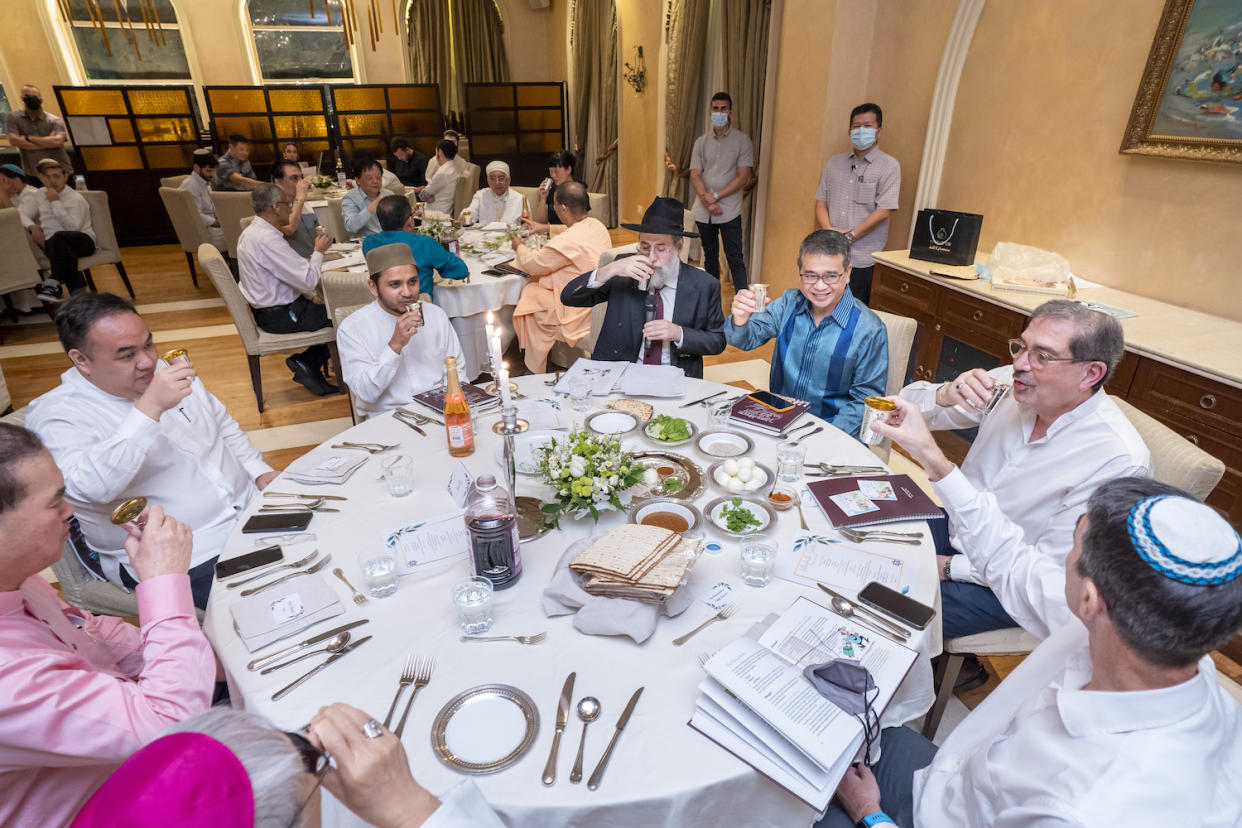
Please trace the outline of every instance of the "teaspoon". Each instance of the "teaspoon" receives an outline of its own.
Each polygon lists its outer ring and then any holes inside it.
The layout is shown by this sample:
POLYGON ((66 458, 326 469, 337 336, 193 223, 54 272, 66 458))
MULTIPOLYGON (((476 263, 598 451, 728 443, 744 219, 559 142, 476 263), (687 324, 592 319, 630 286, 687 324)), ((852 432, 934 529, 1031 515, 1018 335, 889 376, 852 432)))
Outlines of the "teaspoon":
POLYGON ((831 597, 831 604, 834 610, 844 617, 851 619, 855 622, 874 631, 890 636, 904 642, 910 637, 908 632, 884 623, 884 626, 878 626, 876 622, 865 620, 857 613, 855 608, 850 602, 838 597, 831 597))
POLYGON ((287 666, 314 655, 325 653, 334 654, 339 652, 347 646, 351 639, 351 634, 348 630, 330 639, 323 648, 312 650, 286 661, 268 667, 260 671, 261 676, 287 666))
POLYGON ((601 707, 600 702, 595 697, 587 696, 580 700, 577 706, 577 715, 583 723, 583 731, 576 757, 569 779, 571 783, 578 783, 582 780, 584 759, 584 751, 587 726, 599 716, 601 707))

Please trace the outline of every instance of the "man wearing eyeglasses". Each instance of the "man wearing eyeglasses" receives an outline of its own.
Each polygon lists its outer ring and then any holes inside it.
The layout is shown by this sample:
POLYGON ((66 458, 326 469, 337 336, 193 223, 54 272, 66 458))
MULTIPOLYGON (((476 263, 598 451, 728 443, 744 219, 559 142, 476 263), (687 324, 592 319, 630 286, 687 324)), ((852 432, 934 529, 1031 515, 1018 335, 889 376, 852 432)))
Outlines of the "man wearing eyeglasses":
POLYGON ((302 167, 295 161, 283 159, 274 163, 271 170, 272 182, 280 189, 282 201, 290 201, 290 207, 286 222, 279 228, 290 245, 301 257, 308 258, 313 254, 316 237, 316 220, 313 213, 308 214, 303 210, 310 188, 310 183, 305 177, 302 167))
MULTIPOLYGON (((966 558, 1019 544, 1062 563, 1071 549, 1075 523, 1085 510, 1088 497, 1101 483, 1122 476, 1150 476, 1150 453, 1135 429, 1102 388, 1124 353, 1124 336, 1118 320, 1076 302, 1055 299, 1038 307, 1020 337, 1009 342, 1012 364, 988 371, 973 369, 946 383, 915 382, 900 393, 901 411, 919 411, 929 430, 978 428, 978 434, 960 468, 951 463, 925 429, 919 439, 906 439, 900 444, 926 471, 946 511, 947 521, 931 521, 940 567, 945 639, 1017 625, 1003 603, 966 558), (989 411, 987 405, 999 383, 1012 387, 989 411)), ((975 671, 964 682, 986 680, 986 674, 975 671)))
POLYGON ((719 280, 679 260, 679 254, 685 238, 699 235, 683 230, 684 208, 677 199, 657 197, 645 212, 641 223, 621 225, 639 233, 637 253, 620 256, 608 264, 571 280, 561 292, 561 302, 568 307, 590 307, 607 301, 606 315, 592 354, 593 359, 680 366, 688 376, 703 378, 703 356, 721 353, 725 346, 719 280))
POLYGON ((743 350, 752 350, 776 338, 768 386, 771 391, 811 402, 811 412, 858 439, 864 398, 884 393, 888 368, 887 331, 879 317, 854 297, 849 287, 851 272, 851 244, 843 234, 832 230, 817 230, 805 238, 798 251, 800 289, 786 291, 763 309, 757 309, 754 293, 748 289, 739 291, 734 297, 730 319, 724 325, 727 343, 743 350))

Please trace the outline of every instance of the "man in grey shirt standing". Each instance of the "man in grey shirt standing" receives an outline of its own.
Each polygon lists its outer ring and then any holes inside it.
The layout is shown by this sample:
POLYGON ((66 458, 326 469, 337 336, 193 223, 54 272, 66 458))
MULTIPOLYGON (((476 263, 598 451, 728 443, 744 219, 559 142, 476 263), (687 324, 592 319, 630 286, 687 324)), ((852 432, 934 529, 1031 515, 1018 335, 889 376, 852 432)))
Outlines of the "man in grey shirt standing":
POLYGON ((883 250, 886 246, 891 213, 897 209, 900 184, 900 163, 878 148, 878 139, 882 124, 882 110, 875 103, 863 103, 851 111, 849 135, 853 151, 830 157, 824 169, 817 192, 815 211, 818 228, 838 230, 851 242, 851 290, 858 301, 868 304, 874 268, 873 253, 883 250))
POLYGON ((713 131, 697 138, 692 150, 690 181, 697 195, 693 210, 703 249, 705 271, 718 281, 720 276, 718 234, 723 240, 726 255, 736 292, 745 289, 748 283, 747 267, 744 259, 741 208, 744 188, 750 180, 754 164, 752 142, 745 134, 731 128, 731 96, 726 92, 718 92, 712 98, 710 104, 713 131))
POLYGON ((44 110, 42 97, 39 88, 29 84, 20 89, 25 109, 15 109, 6 115, 5 133, 9 144, 19 149, 23 169, 27 176, 38 176, 37 163, 46 157, 56 161, 69 177, 73 172, 68 154, 64 148, 67 140, 67 131, 62 119, 44 110))

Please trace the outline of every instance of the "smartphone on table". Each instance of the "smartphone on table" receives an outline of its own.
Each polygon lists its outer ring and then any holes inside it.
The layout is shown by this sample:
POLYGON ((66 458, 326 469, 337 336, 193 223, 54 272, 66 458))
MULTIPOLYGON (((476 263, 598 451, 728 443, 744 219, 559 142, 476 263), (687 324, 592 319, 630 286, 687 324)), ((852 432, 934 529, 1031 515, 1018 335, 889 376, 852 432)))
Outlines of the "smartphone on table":
POLYGON ((300 512, 274 513, 265 513, 252 515, 242 527, 242 533, 278 533, 299 532, 306 529, 313 515, 309 510, 300 512))
POLYGON ((860 603, 898 621, 919 629, 925 629, 935 615, 935 609, 877 582, 870 582, 857 594, 860 603))
POLYGON ((790 410, 794 408, 795 404, 785 398, 767 391, 760 390, 749 393, 746 397, 756 402, 777 412, 782 412, 790 410))
POLYGON ((218 561, 215 566, 215 578, 222 580, 255 569, 273 564, 283 560, 282 548, 278 545, 273 545, 255 551, 226 560, 218 561))

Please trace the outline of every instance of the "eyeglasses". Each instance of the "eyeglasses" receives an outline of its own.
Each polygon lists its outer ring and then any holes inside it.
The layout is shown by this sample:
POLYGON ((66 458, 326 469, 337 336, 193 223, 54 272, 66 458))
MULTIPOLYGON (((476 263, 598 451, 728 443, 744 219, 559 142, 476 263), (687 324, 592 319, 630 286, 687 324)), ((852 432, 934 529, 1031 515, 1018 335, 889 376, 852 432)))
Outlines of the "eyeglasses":
POLYGON ((637 251, 643 255, 647 255, 653 252, 659 255, 665 255, 674 249, 673 245, 668 245, 661 243, 654 245, 644 242, 640 242, 637 246, 637 251))
POLYGON ((799 274, 803 283, 809 286, 813 285, 818 282, 822 282, 826 285, 833 285, 840 281, 846 274, 842 272, 834 273, 823 273, 803 272, 799 274))
POLYGON ((290 828, 294 828, 299 822, 302 813, 319 788, 330 765, 330 756, 323 750, 315 746, 300 733, 287 731, 283 733, 293 744, 303 763, 304 770, 316 777, 316 783, 298 809, 290 823, 290 828))
POLYGON ((1071 357, 1056 357, 1041 349, 1031 349, 1020 339, 1015 338, 1007 340, 1011 357, 1015 359, 1024 352, 1028 352, 1028 360, 1034 370, 1042 370, 1050 363, 1068 363, 1081 362, 1090 360, 1081 360, 1071 357))
POLYGON ((294 202, 288 201, 282 201, 284 200, 275 202, 276 206, 282 205, 287 206, 291 208, 293 203, 294 202))

